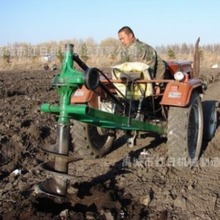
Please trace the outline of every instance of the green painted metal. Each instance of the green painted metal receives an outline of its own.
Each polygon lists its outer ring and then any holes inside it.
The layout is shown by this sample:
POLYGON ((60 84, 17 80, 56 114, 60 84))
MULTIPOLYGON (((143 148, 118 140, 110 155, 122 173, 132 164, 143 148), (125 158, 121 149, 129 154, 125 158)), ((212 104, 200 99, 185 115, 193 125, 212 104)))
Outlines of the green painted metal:
MULTIPOLYGON (((58 124, 62 124, 65 125, 69 124, 69 117, 68 112, 66 109, 70 104, 71 96, 80 86, 84 84, 84 74, 74 69, 73 60, 73 45, 66 45, 66 51, 64 56, 64 60, 62 64, 61 72, 54 78, 52 82, 52 86, 56 88, 57 92, 59 95, 60 100, 59 101, 59 113, 58 124)), ((44 105, 41 107, 44 112, 44 105)))
POLYGON ((97 126, 110 129, 130 130, 139 131, 150 131, 155 132, 160 134, 164 134, 164 127, 136 120, 123 116, 106 112, 99 110, 91 108, 86 105, 70 105, 71 96, 76 90, 84 84, 84 73, 79 72, 74 69, 73 64, 73 48, 67 48, 64 60, 62 67, 61 73, 56 76, 51 84, 56 88, 60 98, 59 105, 42 104, 41 108, 42 112, 53 113, 59 115, 58 124, 69 125, 70 118, 77 120, 97 126))
MULTIPOLYGON (((72 118, 76 120, 78 120, 82 122, 92 124, 92 125, 110 129, 129 130, 148 131, 155 132, 159 134, 164 134, 164 128, 156 125, 136 120, 132 119, 129 122, 127 117, 106 112, 92 108, 86 105, 68 105, 70 106, 66 106, 65 110, 68 115, 72 118)), ((52 113, 59 114, 60 110, 60 106, 58 105, 53 105, 46 104, 42 105, 42 112, 48 112, 52 113)))

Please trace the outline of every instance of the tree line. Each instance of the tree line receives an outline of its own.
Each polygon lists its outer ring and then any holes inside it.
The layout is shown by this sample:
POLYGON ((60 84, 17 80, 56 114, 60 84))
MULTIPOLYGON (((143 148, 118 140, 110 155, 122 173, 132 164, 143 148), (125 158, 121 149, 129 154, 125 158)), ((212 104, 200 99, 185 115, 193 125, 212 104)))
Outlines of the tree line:
MULTIPOLYGON (((95 42, 92 38, 89 38, 85 40, 79 39, 75 39, 60 41, 54 41, 33 45, 29 43, 15 43, 0 47, 0 56, 4 61, 9 63, 11 59, 16 58, 16 59, 29 58, 33 58, 40 57, 44 55, 49 54, 54 56, 61 61, 63 57, 64 49, 66 43, 70 43, 74 44, 74 51, 80 55, 85 61, 93 61, 96 59, 100 60, 106 56, 113 61, 121 42, 114 38, 109 38, 105 39, 99 43, 95 42)), ((175 44, 155 46, 155 50, 163 57, 176 59, 184 55, 193 55, 195 46, 196 45, 183 43, 181 44, 175 44)), ((199 45, 199 52, 202 59, 207 54, 213 54, 217 59, 220 55, 220 44, 209 44, 205 45, 199 45)))

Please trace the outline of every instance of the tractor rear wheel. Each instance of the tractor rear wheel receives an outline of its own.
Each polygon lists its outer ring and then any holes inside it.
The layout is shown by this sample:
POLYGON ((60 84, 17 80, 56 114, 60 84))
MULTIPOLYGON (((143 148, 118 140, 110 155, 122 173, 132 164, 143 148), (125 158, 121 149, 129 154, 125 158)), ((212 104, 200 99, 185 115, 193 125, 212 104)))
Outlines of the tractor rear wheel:
POLYGON ((167 137, 168 153, 170 160, 171 158, 176 165, 184 166, 193 165, 197 162, 201 152, 202 141, 203 137, 203 113, 201 99, 198 92, 196 91, 192 93, 189 105, 183 108, 181 107, 170 107, 168 115, 168 130, 167 137))
POLYGON ((109 152, 112 146, 115 139, 115 133, 107 130, 102 129, 98 127, 78 121, 74 120, 73 125, 70 132, 71 134, 73 146, 73 152, 80 156, 80 157, 87 158, 96 158, 104 156, 105 154, 109 152))
POLYGON ((217 127, 217 102, 213 100, 207 100, 202 102, 203 110, 204 123, 203 134, 203 139, 207 141, 209 141, 214 137, 217 127))

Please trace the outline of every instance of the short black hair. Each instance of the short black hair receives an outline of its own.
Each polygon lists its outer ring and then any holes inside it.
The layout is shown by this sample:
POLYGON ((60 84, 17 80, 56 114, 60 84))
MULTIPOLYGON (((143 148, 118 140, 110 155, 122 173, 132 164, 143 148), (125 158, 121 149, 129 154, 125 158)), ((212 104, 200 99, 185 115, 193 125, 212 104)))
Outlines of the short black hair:
POLYGON ((127 34, 132 34, 134 38, 135 36, 135 35, 132 29, 128 26, 123 26, 123 27, 119 29, 118 33, 122 32, 122 31, 126 33, 127 34))

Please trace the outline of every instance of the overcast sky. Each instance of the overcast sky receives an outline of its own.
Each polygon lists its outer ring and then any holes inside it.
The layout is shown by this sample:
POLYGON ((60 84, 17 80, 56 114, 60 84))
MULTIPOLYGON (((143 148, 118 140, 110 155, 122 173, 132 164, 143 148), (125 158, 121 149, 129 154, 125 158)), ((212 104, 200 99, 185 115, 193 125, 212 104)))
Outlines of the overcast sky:
POLYGON ((200 36, 200 45, 220 43, 220 0, 108 0, 38 0, 0 0, 0 31, 1 29, 0 46, 18 42, 24 42, 34 44, 42 43, 50 41, 56 41, 72 39, 83 39, 92 38, 98 43, 103 40, 110 37, 117 38, 117 31, 124 25, 130 26, 134 31, 137 38, 153 46, 184 43, 188 44, 195 43, 196 39, 200 36))

